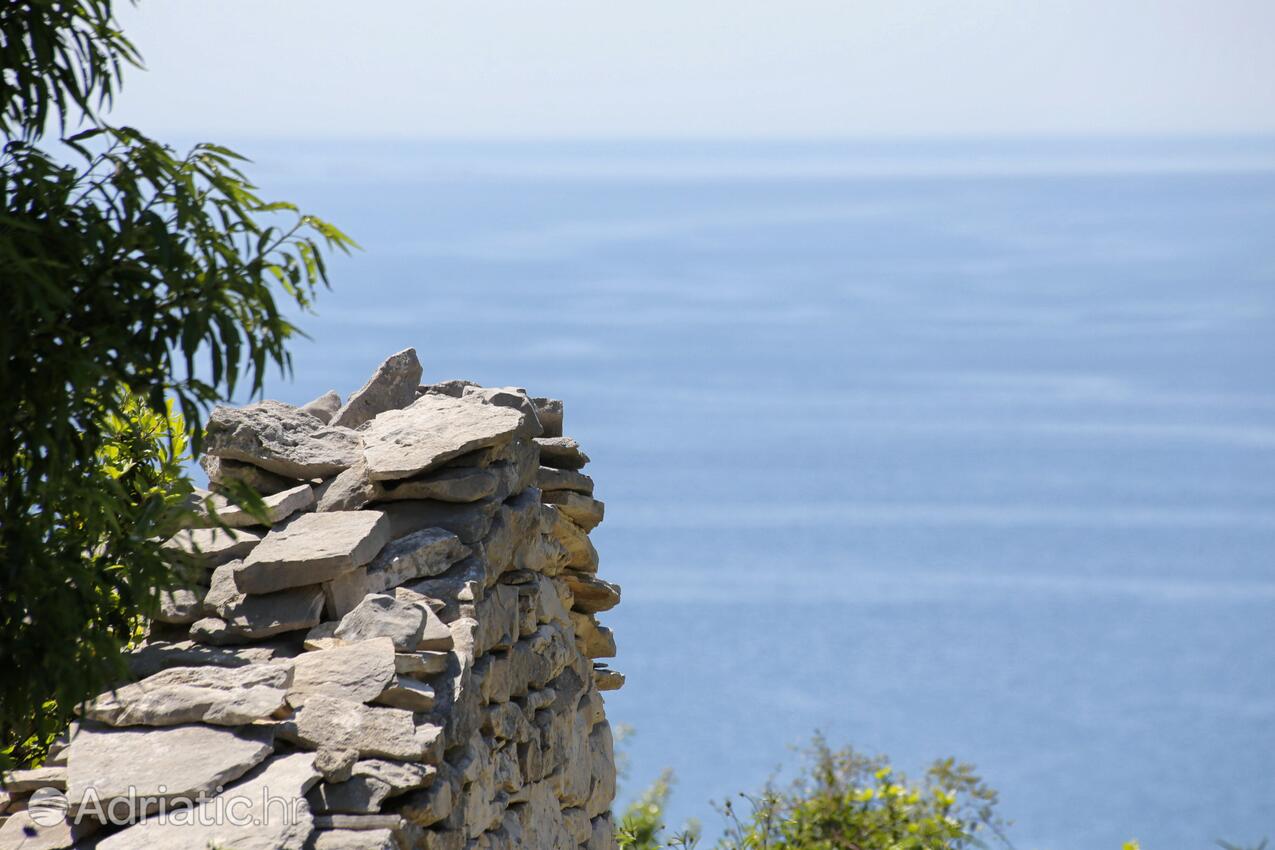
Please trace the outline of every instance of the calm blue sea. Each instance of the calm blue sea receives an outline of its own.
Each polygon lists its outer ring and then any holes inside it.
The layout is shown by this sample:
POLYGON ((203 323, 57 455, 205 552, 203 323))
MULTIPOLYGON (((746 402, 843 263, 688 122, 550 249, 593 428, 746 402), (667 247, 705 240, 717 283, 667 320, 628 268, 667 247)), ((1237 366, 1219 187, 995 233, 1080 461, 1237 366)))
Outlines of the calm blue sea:
POLYGON ((910 144, 242 144, 268 194, 299 200, 349 230, 365 250, 334 264, 335 287, 301 323, 312 339, 296 346, 296 382, 275 382, 269 394, 292 402, 357 387, 385 354, 415 345, 431 379, 462 377, 565 397, 568 429, 589 451, 608 518, 595 534, 606 577, 623 584, 624 604, 603 619, 616 629, 627 687, 607 700, 612 721, 633 727, 622 797, 630 798, 667 766, 677 773, 672 818, 700 817, 711 835, 721 824, 708 802, 760 786, 815 729, 915 770, 944 754, 974 762, 1001 794, 1018 848, 1100 850, 1137 836, 1148 850, 1186 850, 1275 836, 1275 143, 1241 141, 910 144))

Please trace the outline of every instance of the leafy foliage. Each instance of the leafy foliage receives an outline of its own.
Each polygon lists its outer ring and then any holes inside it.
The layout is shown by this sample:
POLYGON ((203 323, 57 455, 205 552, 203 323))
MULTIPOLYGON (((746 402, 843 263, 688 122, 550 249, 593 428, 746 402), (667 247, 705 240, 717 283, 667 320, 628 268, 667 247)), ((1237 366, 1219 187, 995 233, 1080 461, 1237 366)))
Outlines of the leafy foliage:
POLYGON ((188 444, 197 449, 202 415, 211 404, 229 397, 243 384, 258 395, 270 366, 291 369, 285 342, 298 331, 282 314, 276 294, 305 310, 327 278, 322 250, 347 250, 353 243, 336 228, 287 204, 262 200, 241 169, 244 159, 226 148, 204 143, 182 155, 133 128, 110 126, 95 111, 118 93, 120 66, 139 63, 136 52, 114 25, 111 0, 24 0, 0 5, 0 132, 0 269, 4 269, 5 332, 0 335, 0 395, 10 405, 0 443, 0 650, 7 672, 0 680, 0 761, 30 759, 66 720, 75 704, 118 680, 120 647, 132 637, 138 619, 153 610, 158 590, 181 581, 180 570, 159 546, 177 524, 191 488, 179 460, 188 444), (40 142, 50 124, 85 128, 51 148, 40 142))
MULTIPOLYGON (((834 752, 821 736, 816 736, 809 751, 807 770, 787 789, 766 788, 760 795, 741 794, 745 811, 729 800, 720 809, 726 820, 726 832, 716 845, 721 850, 955 850, 988 846, 987 839, 1009 846, 1002 833, 1003 823, 996 815, 997 793, 981 781, 971 766, 946 759, 934 762, 921 781, 913 783, 893 768, 885 757, 868 757, 848 748, 834 752)), ((698 840, 698 831, 683 832, 662 843, 663 811, 668 797, 671 778, 667 773, 628 809, 616 836, 621 847, 646 850, 662 847, 694 847, 698 840)))

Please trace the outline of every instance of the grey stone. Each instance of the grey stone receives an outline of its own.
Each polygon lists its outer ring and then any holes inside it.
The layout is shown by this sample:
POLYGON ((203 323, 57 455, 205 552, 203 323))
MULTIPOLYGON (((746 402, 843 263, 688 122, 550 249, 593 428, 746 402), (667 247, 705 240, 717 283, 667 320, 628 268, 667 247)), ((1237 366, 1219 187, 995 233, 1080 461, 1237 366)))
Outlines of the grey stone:
POLYGON ((162 591, 158 594, 159 608, 154 619, 162 623, 187 625, 196 621, 202 616, 202 597, 203 589, 176 588, 162 591))
POLYGON ((440 614, 440 618, 449 623, 461 615, 462 604, 480 601, 484 594, 486 567, 480 559, 471 556, 458 562, 442 575, 409 583, 404 588, 425 597, 442 600, 446 603, 440 614))
POLYGON ((531 399, 535 407, 543 432, 542 436, 548 438, 559 437, 563 435, 563 421, 564 415, 563 404, 561 400, 543 397, 536 397, 531 399))
POLYGON ((351 776, 348 780, 335 784, 324 783, 317 786, 309 792, 307 799, 313 811, 319 814, 345 813, 360 814, 374 814, 380 812, 381 804, 389 795, 390 785, 374 777, 362 776, 351 776))
POLYGON ((515 436, 523 438, 533 438, 543 435, 543 429, 538 419, 536 408, 523 388, 510 387, 496 388, 474 387, 465 387, 462 393, 462 398, 477 398, 488 404, 510 408, 521 412, 524 416, 523 425, 515 436))
POLYGON ((379 511, 345 511, 303 514, 285 526, 272 530, 235 573, 237 586, 245 593, 263 593, 330 580, 371 561, 390 539, 388 519, 379 511))
POLYGON ((425 607, 425 618, 424 626, 417 644, 416 649, 430 651, 450 651, 453 647, 453 637, 448 627, 431 608, 425 607))
POLYGON ((319 779, 312 753, 292 753, 278 756, 215 799, 201 803, 185 816, 170 809, 168 819, 152 819, 107 837, 97 846, 97 850, 204 850, 211 847, 239 850, 304 850, 315 823, 303 796, 319 779), (234 818, 225 817, 227 811, 233 812, 234 818), (227 799, 235 800, 232 808, 227 799))
MULTIPOLYGON (((96 822, 89 820, 78 825, 66 820, 48 824, 38 822, 27 809, 11 813, 7 819, 0 815, 0 847, 4 850, 67 850, 90 838, 97 828, 96 822)), ((48 820, 41 815, 40 820, 48 820)))
POLYGON ((101 696, 84 708, 83 715, 86 719, 118 726, 168 726, 197 722, 219 725, 241 725, 265 718, 282 707, 292 673, 290 661, 276 664, 247 666, 229 669, 210 667, 171 668, 101 696))
POLYGON ((204 599, 205 611, 224 622, 227 630, 234 637, 257 640, 288 632, 311 628, 319 622, 324 600, 321 588, 315 586, 294 588, 272 593, 248 595, 240 591, 237 577, 246 566, 238 561, 220 567, 214 572, 209 590, 204 599))
POLYGON ((615 834, 615 828, 611 814, 607 812, 593 819, 591 835, 583 850, 619 850, 615 834))
POLYGON ((270 495, 292 488, 298 483, 296 479, 281 476, 250 463, 222 458, 206 454, 200 457, 199 463, 208 476, 210 484, 214 490, 225 487, 233 482, 245 484, 261 495, 270 495))
POLYGON ((621 592, 620 586, 600 579, 595 575, 568 570, 561 576, 571 591, 574 601, 572 609, 591 614, 611 609, 620 602, 621 592))
POLYGON ((575 470, 561 469, 545 466, 539 466, 534 485, 542 491, 558 491, 563 490, 572 491, 586 495, 592 495, 594 491, 594 481, 590 476, 575 470))
POLYGON ((395 540, 386 545, 367 568, 369 593, 385 591, 411 580, 439 575, 445 572, 455 563, 470 553, 455 534, 440 528, 425 528, 395 540))
POLYGON ((301 406, 301 410, 314 416, 324 423, 329 424, 342 405, 340 395, 334 390, 329 390, 324 394, 301 406))
POLYGON ((535 439, 535 443, 539 446, 541 465, 570 470, 579 470, 589 462, 589 457, 581 450, 577 441, 569 437, 542 437, 535 439))
POLYGON ((288 702, 294 706, 301 706, 314 694, 333 696, 364 703, 371 702, 395 682, 395 649, 390 638, 381 637, 346 644, 329 649, 302 653, 294 661, 293 683, 288 691, 288 702))
MULTIPOLYGON (((314 489, 308 484, 300 484, 262 498, 266 513, 267 526, 278 523, 295 513, 312 509, 315 504, 314 489)), ((226 497, 219 495, 212 495, 209 500, 218 520, 225 525, 234 528, 253 526, 262 524, 258 518, 250 514, 244 507, 230 502, 226 497)), ((212 520, 209 516, 205 522, 211 525, 212 520)))
POLYGON ((455 398, 461 398, 466 388, 472 386, 480 386, 474 382, 463 379, 453 379, 446 381, 425 385, 418 387, 418 395, 431 394, 445 395, 455 398))
POLYGON ((334 633, 335 638, 345 641, 360 641, 380 637, 391 638, 395 650, 402 652, 417 650, 426 624, 427 607, 407 602, 401 602, 392 596, 384 594, 369 594, 357 607, 343 618, 334 633))
POLYGON ((357 606, 368 593, 374 590, 369 581, 367 567, 359 567, 330 581, 324 582, 322 586, 325 601, 324 613, 327 618, 338 620, 357 606))
POLYGON ((400 845, 395 838, 392 829, 380 828, 381 829, 361 830, 342 829, 322 830, 316 833, 313 843, 313 850, 400 850, 400 845))
POLYGON ((316 490, 317 500, 317 510, 321 512, 358 510, 368 505, 377 491, 367 474, 366 465, 361 458, 356 463, 336 476, 321 483, 316 490))
POLYGON ((435 674, 444 672, 447 668, 448 653, 440 651, 416 651, 418 652, 397 653, 395 657, 395 669, 398 674, 421 678, 426 678, 435 674))
POLYGON ((371 707, 351 701, 322 695, 313 695, 296 715, 294 734, 299 742, 316 748, 337 740, 365 756, 436 763, 441 759, 443 745, 442 728, 428 723, 416 724, 410 711, 387 707, 371 707))
POLYGON ((129 653, 125 658, 132 675, 139 678, 145 678, 163 670, 175 667, 205 666, 223 668, 234 668, 286 659, 297 654, 297 649, 291 645, 276 642, 263 645, 237 648, 208 646, 194 641, 187 640, 178 642, 160 641, 149 642, 129 653))
POLYGON ((363 442, 352 429, 325 424, 316 417, 293 406, 275 401, 263 401, 240 408, 217 406, 213 411, 206 428, 205 452, 222 458, 250 463, 282 476, 302 480, 329 477, 348 467, 359 459, 363 442))
POLYGON ((321 746, 315 758, 314 766, 327 782, 334 783, 344 782, 352 776, 354 766, 358 759, 358 752, 352 749, 335 746, 321 746))
POLYGON ((175 726, 160 728, 100 728, 84 725, 68 749, 68 799, 73 809, 83 803, 90 790, 104 806, 114 799, 132 794, 166 800, 210 793, 217 787, 238 778, 272 754, 272 744, 264 729, 240 732, 200 725, 175 726))
POLYGON ((408 821, 420 826, 430 826, 444 820, 452 812, 456 800, 460 795, 460 782, 452 770, 444 765, 440 771, 440 775, 425 789, 411 793, 403 799, 398 807, 400 812, 408 821))
POLYGON ((422 396, 406 409, 389 411, 378 416, 363 433, 364 452, 370 476, 375 482, 413 477, 471 451, 507 441, 525 427, 526 414, 518 410, 486 403, 477 398, 457 399, 442 395, 428 394, 422 396))
POLYGON ((493 498, 476 502, 460 504, 426 500, 393 502, 381 505, 378 509, 389 518, 392 538, 399 538, 424 528, 441 528, 456 534, 464 544, 471 544, 481 540, 490 530, 493 518, 501 503, 493 498))
POLYGON ((429 499, 448 502, 474 502, 494 495, 502 479, 499 473, 490 469, 471 467, 454 467, 429 472, 423 477, 373 483, 373 502, 429 499))
POLYGON ((350 395, 345 404, 332 418, 333 425, 356 428, 386 412, 406 407, 414 401, 422 373, 422 368, 414 349, 409 348, 392 355, 383 361, 366 383, 358 390, 350 395))
POLYGON ((67 770, 65 766, 46 766, 41 767, 7 771, 0 774, 0 790, 9 795, 17 795, 31 792, 43 787, 48 787, 65 790, 67 786, 67 770))
POLYGON ((359 761, 354 767, 352 775, 374 778, 389 786, 391 797, 430 786, 434 782, 439 770, 436 766, 430 765, 373 759, 359 761))
POLYGON ((256 532, 242 529, 225 530, 215 528, 184 529, 163 544, 163 548, 190 558, 196 563, 210 569, 237 558, 241 558, 250 553, 262 540, 262 535, 256 532))
POLYGON ((554 505, 566 516, 588 533, 604 519, 604 503, 582 494, 567 489, 542 493, 542 500, 546 503, 554 505))
POLYGON ((398 676, 376 699, 376 703, 417 712, 426 712, 432 710, 436 703, 435 691, 431 686, 406 676, 398 676))

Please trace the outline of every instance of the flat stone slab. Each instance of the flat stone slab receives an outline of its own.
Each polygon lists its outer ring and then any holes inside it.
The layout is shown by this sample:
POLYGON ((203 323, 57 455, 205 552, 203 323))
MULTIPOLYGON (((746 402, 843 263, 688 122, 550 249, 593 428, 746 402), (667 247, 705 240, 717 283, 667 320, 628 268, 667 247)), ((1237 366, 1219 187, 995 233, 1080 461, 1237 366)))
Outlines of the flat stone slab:
MULTIPOLYGON (((277 493, 265 496, 262 500, 266 510, 267 525, 278 523, 295 513, 313 509, 315 502, 314 488, 307 484, 300 484, 277 493)), ((230 528, 239 528, 263 524, 260 520, 252 515, 240 505, 234 504, 221 495, 213 495, 210 500, 219 520, 230 528)), ((211 516, 205 521, 212 523, 211 516)))
POLYGON ((157 622, 182 625, 193 623, 201 617, 203 589, 181 588, 159 591, 159 608, 154 618, 157 622))
POLYGON ((296 649, 289 645, 277 643, 236 648, 208 646, 194 641, 185 640, 176 642, 162 641, 150 642, 127 654, 125 659, 131 673, 136 677, 145 678, 163 670, 178 667, 207 666, 225 668, 233 668, 287 659, 297 654, 296 649))
POLYGON ((362 442, 358 434, 347 428, 325 424, 317 417, 296 407, 275 401, 263 401, 240 408, 220 406, 214 408, 206 428, 205 453, 222 458, 250 463, 285 477, 304 480, 331 476, 352 465, 361 456, 362 442))
POLYGON ((311 628, 319 623, 324 601, 322 587, 312 585, 263 594, 247 595, 238 588, 238 575, 244 568, 244 563, 236 561, 218 567, 213 574, 210 587, 204 599, 204 611, 224 622, 227 630, 234 636, 246 639, 259 640, 292 631, 311 628))
POLYGON ((589 462, 589 457, 581 449, 577 441, 569 437, 541 437, 533 440, 540 448, 541 465, 560 469, 579 470, 589 462))
POLYGON ((323 830, 317 833, 313 841, 314 850, 399 850, 400 846, 395 838, 392 830, 387 828, 364 830, 340 829, 323 830))
POLYGON ((170 811, 167 824, 156 819, 133 826, 106 838, 97 845, 97 850, 206 850, 211 847, 238 850, 304 850, 313 830, 314 820, 304 798, 306 793, 318 780, 314 753, 291 753, 277 757, 234 786, 227 789, 215 799, 200 804, 186 816, 170 811))
POLYGON ((350 395, 345 405, 332 416, 332 424, 352 428, 357 428, 382 413, 406 407, 414 401, 423 371, 415 350, 409 348, 392 355, 380 364, 374 373, 360 389, 350 395))
POLYGON ((241 529, 226 530, 214 528, 185 529, 163 544, 163 548, 182 553, 204 567, 210 569, 232 560, 246 556, 262 541, 263 535, 257 532, 241 529))
POLYGON ((604 519, 605 504, 587 495, 568 490, 558 490, 542 493, 542 502, 555 505, 558 510, 587 532, 595 528, 604 519))
POLYGON ((291 663, 285 662, 279 664, 257 665, 226 669, 207 667, 171 668, 102 696, 84 709, 83 716, 87 719, 118 726, 167 726, 198 722, 220 725, 241 725, 265 718, 282 707, 292 674, 291 663))
POLYGON ((549 491, 568 490, 591 496, 594 491, 594 480, 589 476, 576 470, 557 469, 553 467, 541 466, 536 473, 535 486, 545 492, 549 491))
POLYGON ((424 528, 441 528, 454 533, 466 544, 472 544, 484 538, 491 529, 493 518, 500 508, 501 502, 492 498, 477 502, 461 504, 426 500, 384 503, 379 509, 390 518, 392 537, 399 538, 424 528))
POLYGON ((364 703, 371 702, 396 682, 395 648, 392 640, 386 636, 321 650, 303 653, 295 659, 293 680, 288 693, 288 702, 294 706, 301 706, 314 694, 333 696, 364 703))
POLYGON ((214 488, 236 482, 246 484, 262 495, 268 495, 290 489, 298 484, 296 480, 275 474, 252 464, 204 454, 199 458, 199 463, 208 476, 210 484, 214 488))
POLYGON ((301 410, 314 416, 326 424, 330 424, 333 418, 343 405, 340 395, 334 390, 329 390, 324 394, 301 406, 301 410))
POLYGON ((442 469, 417 478, 373 482, 372 502, 416 499, 429 499, 457 503, 473 502, 492 496, 503 480, 497 471, 475 467, 457 467, 442 469))
POLYGON ((621 586, 602 580, 595 575, 569 570, 563 572, 561 577, 565 580, 574 597, 573 609, 590 614, 608 610, 619 604, 621 596, 621 586))
POLYGON ((68 748, 68 799, 73 808, 97 799, 105 806, 112 800, 132 794, 166 800, 212 793, 217 786, 229 784, 268 757, 274 749, 266 729, 257 734, 201 725, 192 725, 157 728, 99 728, 83 725, 68 748))
POLYGON ((371 561, 390 539, 390 522, 381 512, 365 510, 311 513, 301 515, 283 527, 272 530, 251 553, 235 576, 239 589, 246 593, 264 593, 327 581, 371 561))
POLYGON ((345 642, 366 641, 376 638, 388 638, 392 641, 393 649, 402 652, 416 651, 427 623, 427 614, 432 614, 428 607, 409 602, 401 601, 388 594, 369 594, 355 609, 342 618, 334 633, 334 637, 345 642))
POLYGON ((412 477, 469 452, 508 441, 525 427, 526 414, 514 408, 485 403, 482 399, 473 397, 459 399, 444 395, 425 394, 405 409, 381 414, 362 433, 365 446, 364 453, 371 479, 375 481, 393 480, 412 477))
POLYGON ((425 528, 395 540, 385 546, 368 567, 368 592, 381 592, 389 590, 411 580, 439 575, 447 571, 453 564, 467 556, 470 551, 455 534, 441 528, 425 528))
POLYGON ((416 724, 410 711, 387 707, 370 707, 353 701, 322 695, 312 695, 299 711, 294 722, 294 735, 302 744, 317 748, 338 740, 343 747, 357 750, 361 757, 379 757, 437 764, 441 758, 443 746, 442 728, 432 724, 416 724))

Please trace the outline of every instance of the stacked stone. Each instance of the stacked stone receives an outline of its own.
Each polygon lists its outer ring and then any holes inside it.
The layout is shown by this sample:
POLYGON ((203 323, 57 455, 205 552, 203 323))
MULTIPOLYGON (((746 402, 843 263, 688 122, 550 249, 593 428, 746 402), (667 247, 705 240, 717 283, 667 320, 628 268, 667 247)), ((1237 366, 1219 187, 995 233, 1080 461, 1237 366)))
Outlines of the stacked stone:
POLYGON ((137 680, 89 703, 45 767, 8 775, 0 801, 16 813, 0 829, 0 848, 94 846, 102 850, 226 847, 355 850, 366 848, 612 848, 615 775, 611 733, 599 692, 621 686, 624 677, 593 660, 615 655, 614 637, 595 617, 619 602, 619 588, 597 577, 598 555, 587 535, 604 517, 578 443, 562 434, 562 403, 513 388, 485 388, 464 380, 421 386, 421 366, 411 349, 391 356, 344 405, 334 391, 300 408, 272 401, 213 411, 206 437, 211 513, 166 544, 203 572, 196 586, 166 594, 146 641, 127 659, 137 680), (48 824, 24 809, 23 798, 37 787, 64 788, 70 813, 91 812, 93 817, 48 824), (231 481, 245 482, 263 494, 269 526, 222 496, 231 481), (111 803, 131 797, 150 797, 149 810, 195 803, 187 821, 169 809, 168 822, 111 803), (247 812, 246 825, 221 822, 211 813, 234 797, 247 812), (280 798, 296 804, 285 815, 280 798))

